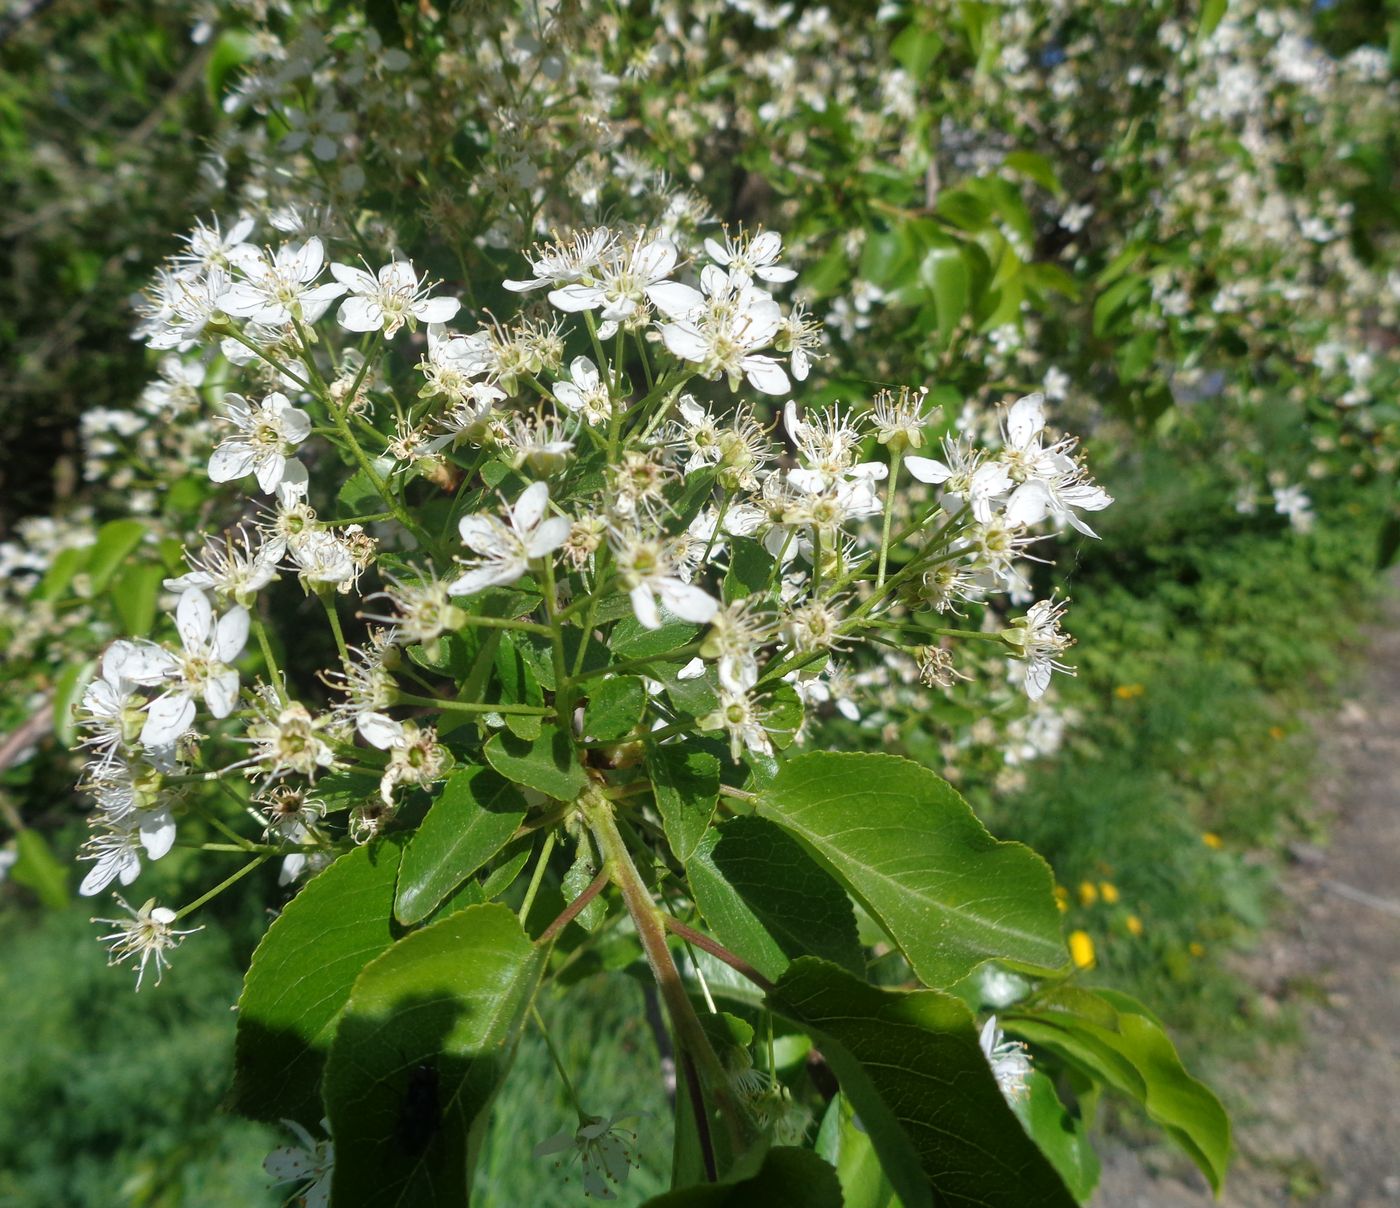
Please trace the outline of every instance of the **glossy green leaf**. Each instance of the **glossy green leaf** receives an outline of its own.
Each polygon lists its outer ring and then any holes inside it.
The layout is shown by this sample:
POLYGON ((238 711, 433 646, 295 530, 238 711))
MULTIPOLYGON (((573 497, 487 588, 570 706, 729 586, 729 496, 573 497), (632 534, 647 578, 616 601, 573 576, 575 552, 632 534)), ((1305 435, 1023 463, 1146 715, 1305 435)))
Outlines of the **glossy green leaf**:
POLYGON ((1203 40, 1209 37, 1218 26, 1228 10, 1229 0, 1202 0, 1198 36, 1203 40))
POLYGON ((1087 1202, 1096 1187, 1100 1173, 1100 1164, 1088 1137, 1082 1120, 1071 1114, 1058 1097, 1052 1079, 1042 1072, 1034 1069, 1027 1079, 1027 1093, 1012 1104, 1013 1110, 1074 1195, 1082 1202, 1087 1202))
POLYGON ((466 767, 452 774, 408 844, 400 869, 394 915, 404 924, 421 922, 461 883, 478 870, 508 843, 525 816, 526 803, 515 785, 487 767, 466 767))
POLYGON ((926 256, 921 267, 921 278, 934 297, 940 338, 946 343, 967 311, 970 293, 970 277, 966 261, 958 249, 935 249, 926 256))
POLYGON ((101 527, 87 563, 87 571, 91 592, 95 596, 104 592, 113 575, 122 565, 124 561, 140 543, 147 530, 145 524, 138 520, 127 519, 110 521, 101 527))
POLYGON ((1067 963, 1050 869, 1033 851, 1019 844, 996 841, 981 825, 961 797, 939 776, 907 760, 885 754, 810 752, 782 764, 774 781, 759 792, 758 811, 797 837, 853 893, 902 950, 921 980, 932 986, 951 985, 987 959, 997 959, 1032 970, 1060 971, 1067 963))
POLYGON ((649 747, 646 764, 652 781, 655 799, 672 852, 683 862, 688 861, 705 833, 717 804, 721 781, 720 760, 714 750, 697 749, 697 744, 688 743, 649 747))
POLYGON ((1008 153, 1003 163, 1006 167, 1032 180, 1054 195, 1059 196, 1063 189, 1053 162, 1045 155, 1035 152, 1020 150, 1008 153))
POLYGON ((1230 1158, 1230 1122, 1218 1099, 1205 1085, 1189 1075, 1159 1021, 1135 1000, 1118 992, 1061 986, 1035 998, 1033 1008, 1018 1007, 1000 1017, 1004 1029, 1055 1053, 1093 1077, 1138 1101, 1147 1113, 1190 1156, 1216 1190, 1221 1186, 1230 1158))
POLYGON ((767 999, 772 1010, 812 1033, 879 1155, 885 1174, 907 1208, 1068 1208, 1075 1202, 1056 1172, 1022 1128, 1005 1101, 983 1053, 968 1009, 959 1000, 937 990, 904 991, 879 989, 826 962, 803 957, 792 964, 767 999))
POLYGON ((31 890, 43 906, 51 910, 61 910, 69 904, 68 869, 56 859, 42 835, 31 828, 26 827, 19 830, 15 838, 16 859, 8 874, 10 880, 31 890))
MULTIPOLYGON (((573 903, 596 877, 599 870, 599 862, 595 854, 588 834, 584 831, 580 836, 574 860, 561 882, 562 895, 566 903, 573 903)), ((594 931, 604 922, 607 913, 604 898, 600 895, 593 898, 576 917, 577 923, 587 931, 594 931)))
POLYGON ((110 595, 127 637, 144 637, 149 633, 156 617, 158 596, 164 577, 164 569, 159 565, 148 563, 136 563, 127 567, 116 577, 110 595))
POLYGON ((81 700, 85 689, 96 673, 97 665, 95 661, 69 663, 56 677, 52 704, 54 732, 63 746, 71 750, 77 746, 78 739, 75 709, 81 700))
POLYGON ((609 638, 609 646, 617 659, 635 659, 652 658, 667 654, 693 641, 699 632, 699 626, 676 619, 662 609, 662 627, 654 630, 645 628, 632 615, 625 615, 614 625, 609 638))
POLYGON ((610 741, 622 738, 631 732, 641 719, 646 703, 646 690, 640 678, 629 676, 616 676, 593 683, 585 710, 583 731, 591 740, 610 741))
POLYGON ((384 838, 349 852, 313 878, 286 907, 264 935, 253 957, 238 1004, 234 1101, 240 1112, 261 1120, 294 1119, 315 1128, 324 1114, 319 1083, 336 1022, 362 969, 393 944, 392 911, 401 850, 393 838, 384 838))
POLYGON ((331 1199, 338 1208, 457 1208, 468 1203, 472 1158, 486 1110, 509 1069, 519 1031, 548 954, 531 943, 512 912, 500 904, 470 906, 405 937, 366 967, 357 979, 335 1034, 325 1072, 325 1103, 336 1153, 331 1199))
POLYGON ((486 743, 482 753, 495 770, 515 784, 529 787, 558 800, 572 800, 587 784, 587 776, 579 762, 573 745, 568 736, 552 724, 543 727, 538 739, 529 740, 505 733, 497 733, 486 743))
POLYGON ((835 1168, 843 1196, 843 1208, 899 1208, 899 1202, 889 1181, 885 1175, 868 1133, 858 1120, 848 1098, 838 1093, 831 1101, 819 1128, 814 1147, 815 1152, 835 1168))
POLYGON ((723 590, 726 602, 766 592, 773 574, 775 559, 759 542, 748 538, 731 538, 729 551, 730 563, 725 576, 723 590))
POLYGON ((760 817, 736 817, 707 832, 687 865, 690 884, 701 913, 719 940, 766 976, 776 980, 795 957, 807 955, 825 958, 855 973, 864 973, 864 961, 854 913, 846 893, 798 842, 773 823, 760 817))
POLYGON ((792 1147, 775 1147, 766 1152, 757 1171, 746 1175, 736 1172, 731 1181, 681 1188, 647 1200, 642 1208, 751 1208, 755 1205, 783 1208, 788 1205, 804 1208, 842 1208, 841 1187, 831 1166, 809 1150, 792 1147))

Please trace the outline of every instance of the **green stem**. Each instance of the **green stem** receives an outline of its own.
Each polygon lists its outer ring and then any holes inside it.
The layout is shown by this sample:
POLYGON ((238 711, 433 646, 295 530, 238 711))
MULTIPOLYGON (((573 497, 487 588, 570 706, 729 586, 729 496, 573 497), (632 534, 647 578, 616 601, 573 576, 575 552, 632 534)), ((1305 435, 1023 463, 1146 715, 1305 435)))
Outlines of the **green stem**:
POLYGON ((532 1002, 531 1007, 532 1016, 543 1037, 557 1072, 564 1086, 569 1099, 578 1117, 581 1126, 588 1121, 589 1117, 584 1111, 574 1086, 565 1068, 561 1057, 537 1007, 532 1002))
POLYGON ((349 665, 348 649, 343 633, 339 616, 330 591, 316 591, 323 606, 332 630, 342 664, 349 665))
POLYGON ((897 481, 903 457, 903 447, 898 445, 893 449, 886 493, 877 577, 877 588, 883 586, 885 579, 893 516, 893 507, 897 481))
POLYGON ((258 856, 212 889, 176 912, 176 920, 182 919, 212 899, 272 857, 270 852, 258 856))
POLYGON ((716 1105, 729 1131, 736 1152, 743 1147, 744 1118, 730 1088, 728 1077, 695 1012, 666 940, 665 914, 658 909, 635 866, 614 817, 612 804, 598 792, 587 792, 580 800, 580 808, 595 838, 612 881, 617 886, 631 917, 671 1020, 679 1047, 694 1060, 704 1089, 716 1105))
POLYGON ((254 615, 252 624, 271 681, 281 703, 285 706, 289 701, 284 679, 275 660, 265 628, 261 618, 254 615))
POLYGON ((557 830, 550 830, 545 838, 534 868, 532 877, 518 914, 519 921, 523 927, 535 899, 545 870, 556 841, 557 830))
POLYGON ((447 712, 478 714, 497 713, 502 715, 547 716, 555 711, 547 706, 451 700, 415 695, 399 691, 395 693, 395 703, 431 707, 447 712))
POLYGON ((569 681, 564 650, 562 628, 559 620, 557 592, 552 558, 547 555, 543 561, 544 603, 549 625, 556 690, 555 703, 558 722, 561 731, 567 735, 572 733, 571 719, 573 691, 569 681))

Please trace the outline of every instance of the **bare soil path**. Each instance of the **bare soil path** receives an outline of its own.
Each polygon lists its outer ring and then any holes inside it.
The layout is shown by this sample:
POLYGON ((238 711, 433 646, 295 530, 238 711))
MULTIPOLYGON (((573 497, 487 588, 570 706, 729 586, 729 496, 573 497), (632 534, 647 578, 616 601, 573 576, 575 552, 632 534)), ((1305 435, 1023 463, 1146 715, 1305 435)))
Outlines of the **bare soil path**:
MULTIPOLYGON (((1265 994, 1301 1002, 1302 1044, 1275 1054, 1267 1068, 1236 1071, 1227 1095, 1236 1106, 1235 1130, 1238 1155, 1220 1204, 1228 1208, 1395 1208, 1400 1205, 1400 593, 1392 585, 1373 627, 1359 691, 1321 730, 1321 805, 1331 814, 1330 843, 1324 851, 1300 846, 1283 885, 1289 904, 1285 916, 1249 959, 1249 972, 1265 994)), ((1165 1151, 1115 1148, 1104 1154, 1104 1174, 1094 1208, 1207 1208, 1215 1202, 1198 1176, 1165 1151)))

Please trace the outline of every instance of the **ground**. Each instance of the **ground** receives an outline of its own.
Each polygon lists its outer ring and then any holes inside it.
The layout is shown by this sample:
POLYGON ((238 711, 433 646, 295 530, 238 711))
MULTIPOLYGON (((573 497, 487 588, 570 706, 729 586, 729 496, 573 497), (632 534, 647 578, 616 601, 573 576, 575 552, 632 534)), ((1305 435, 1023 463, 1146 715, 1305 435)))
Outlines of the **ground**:
MULTIPOLYGON (((1301 1045, 1273 1053, 1266 1067, 1240 1067, 1227 1097, 1250 1106, 1235 1113, 1237 1159, 1220 1202, 1226 1208, 1276 1208, 1294 1204, 1318 1208, 1392 1208, 1400 1203, 1400 590, 1393 586, 1369 635, 1369 654, 1354 697, 1320 727, 1322 779, 1317 793, 1331 820, 1326 848, 1297 844, 1283 888, 1289 903, 1283 917, 1248 961, 1249 972, 1266 996, 1301 1004, 1301 1045)), ((1111 1147, 1104 1154, 1104 1174, 1094 1208, 1205 1208, 1213 1202, 1202 1180, 1168 1153, 1111 1147)))

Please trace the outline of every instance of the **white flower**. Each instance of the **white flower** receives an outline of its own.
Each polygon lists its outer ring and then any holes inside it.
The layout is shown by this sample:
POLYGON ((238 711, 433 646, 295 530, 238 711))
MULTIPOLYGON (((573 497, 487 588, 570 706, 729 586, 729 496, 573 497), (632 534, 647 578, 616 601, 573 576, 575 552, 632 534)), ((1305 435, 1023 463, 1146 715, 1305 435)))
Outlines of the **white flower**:
POLYGON ((185 350, 193 346, 211 320, 224 309, 223 302, 229 287, 229 277, 222 268, 212 268, 203 276, 164 272, 158 274, 156 287, 148 302, 142 307, 143 319, 135 334, 145 339, 150 348, 185 350))
POLYGON ((236 429, 235 433, 221 441, 209 459, 208 472, 212 481, 220 483, 232 481, 253 473, 263 493, 271 494, 284 485, 300 494, 308 478, 304 465, 289 454, 311 433, 312 423, 307 413, 293 406, 284 394, 274 392, 255 405, 240 395, 230 392, 224 399, 226 418, 236 429))
POLYGON ((1020 398, 1009 410, 1006 421, 1006 442, 999 456, 1014 486, 1005 506, 1005 516, 1013 524, 1034 525, 1051 514, 1068 522, 1079 531, 1091 537, 1097 535, 1072 509, 1102 510, 1112 502, 1112 497, 1088 478, 1083 469, 1070 454, 1076 442, 1070 438, 1047 447, 1042 447, 1041 437, 1045 423, 1043 408, 1044 394, 1036 393, 1020 398))
POLYGON ((1300 532, 1307 532, 1311 530, 1315 519, 1310 498, 1299 485, 1283 485, 1273 489, 1274 510, 1278 514, 1286 516, 1294 529, 1300 532))
POLYGON ((719 602, 704 591, 681 578, 670 552, 662 541, 631 532, 615 538, 613 545, 615 560, 624 585, 628 591, 637 620, 647 629, 659 629, 663 622, 658 604, 664 604, 669 611, 682 620, 702 624, 710 622, 719 610, 719 602))
POLYGON ((481 556, 465 573, 447 588, 450 595, 470 595, 492 586, 503 586, 515 582, 526 574, 532 561, 549 555, 568 540, 571 523, 566 516, 545 517, 549 500, 548 485, 542 482, 531 484, 507 510, 505 523, 495 515, 482 513, 463 516, 458 525, 462 542, 481 556))
POLYGON ((188 590, 182 595, 175 615, 184 654, 172 656, 165 678, 175 681, 175 686, 151 703, 141 735, 141 743, 149 749, 165 747, 175 743, 191 724, 195 714, 194 696, 202 696, 214 718, 228 717, 237 703, 240 676, 231 664, 242 652, 248 635, 249 613, 241 606, 232 607, 216 622, 208 598, 199 590, 188 590))
POLYGON ((431 727, 420 728, 412 721, 400 722, 382 713, 368 712, 357 716, 357 729, 363 738, 377 748, 390 752, 389 762, 381 778, 380 795, 386 806, 392 807, 394 789, 399 783, 430 784, 438 778, 446 764, 446 753, 436 744, 436 731, 431 727))
POLYGON ((903 464, 917 481, 944 486, 947 501, 959 507, 967 503, 978 523, 986 524, 991 520, 994 501, 1011 487, 1011 478, 1006 466, 999 462, 987 461, 982 451, 945 436, 943 443, 945 461, 913 455, 907 456, 903 464))
POLYGON ((587 1116, 575 1132, 563 1131, 538 1144, 533 1151, 533 1156, 540 1157, 572 1151, 581 1164, 583 1190, 586 1196, 610 1201, 617 1197, 614 1188, 625 1183, 633 1166, 639 1165, 636 1153, 636 1133, 617 1127, 627 1116, 608 1118, 587 1116))
POLYGON ((754 277, 769 283, 777 284, 792 281, 797 275, 794 270, 781 266, 777 262, 782 252, 782 238, 778 232, 764 231, 751 239, 741 231, 736 239, 726 234, 723 246, 712 238, 705 238, 704 245, 707 254, 719 265, 744 284, 749 284, 754 277))
POLYGON ((1073 645, 1073 638, 1060 630, 1060 621, 1067 609, 1067 601, 1042 600, 1032 605, 1024 616, 1016 619, 1010 628, 1003 632, 1003 637, 1026 663, 1025 687, 1029 697, 1035 701, 1045 693, 1054 670, 1073 675, 1072 669, 1058 661, 1057 656, 1073 645))
POLYGON ((537 247, 530 260, 533 277, 527 280, 505 280, 502 285, 513 292, 525 292, 545 285, 560 286, 575 282, 598 266, 612 251, 616 237, 606 227, 601 227, 575 234, 571 239, 537 247))
POLYGON ((140 873, 141 837, 135 817, 107 821, 104 829, 93 835, 84 845, 84 859, 92 859, 95 863, 85 876, 79 888, 80 896, 92 896, 101 892, 116 879, 124 886, 130 885, 140 873))
POLYGON ((259 250, 246 243, 233 250, 231 257, 246 278, 232 284, 221 297, 222 309, 231 316, 244 317, 259 325, 280 326, 295 320, 308 323, 318 321, 333 300, 345 293, 345 286, 336 282, 313 286, 325 263, 323 246, 319 238, 313 237, 301 245, 285 244, 274 253, 259 250))
POLYGON ((1025 1046, 1018 1041, 1006 1039, 997 1025, 997 1018, 994 1014, 982 1027, 982 1033, 978 1040, 988 1064, 992 1067, 992 1075, 997 1081, 997 1086, 1008 1103, 1014 1103, 1026 1094, 1026 1080, 1031 1074, 1031 1060, 1025 1046))
POLYGON ((649 300, 663 310, 662 300, 669 289, 682 288, 666 280, 677 263, 677 248, 668 238, 647 239, 641 233, 627 244, 612 247, 608 255, 574 282, 550 291, 549 301, 565 312, 600 311, 606 325, 599 334, 605 338, 614 328, 610 326, 634 318, 649 300))
POLYGON ((736 691, 721 685, 718 707, 713 711, 695 722, 701 730, 724 729, 729 737, 732 760, 737 763, 745 749, 757 753, 772 756, 773 750, 762 715, 747 691, 736 691))
POLYGON ((654 303, 673 321, 661 324, 660 330, 668 351, 699 366, 699 373, 711 380, 726 377, 732 390, 745 378, 756 389, 775 396, 790 391, 790 380, 778 361, 757 351, 772 344, 782 325, 782 312, 771 296, 747 283, 743 276, 727 274, 716 266, 706 266, 701 275, 703 295, 688 286, 672 283, 668 290, 653 297, 654 303))
POLYGON ((296 151, 309 144, 316 159, 327 163, 335 159, 347 133, 353 128, 353 118, 349 113, 335 109, 334 96, 323 94, 314 112, 289 107, 284 113, 291 130, 282 139, 278 147, 285 151, 296 151))
POLYGON ((115 900, 130 914, 128 919, 93 918, 92 922, 112 926, 118 929, 99 938, 100 942, 110 944, 108 965, 115 965, 131 958, 137 959, 136 986, 138 992, 148 965, 154 965, 157 986, 169 962, 166 953, 180 944, 184 937, 202 929, 175 930, 173 924, 178 920, 175 911, 155 904, 154 900, 149 900, 137 911, 118 895, 115 900))
POLYGON ((461 304, 453 297, 428 297, 432 284, 425 278, 420 279, 409 261, 394 260, 379 269, 377 277, 362 269, 337 263, 330 265, 332 275, 350 292, 337 311, 337 322, 348 330, 358 332, 382 330, 386 338, 392 338, 405 323, 414 331, 419 322, 434 324, 445 323, 457 314, 461 304))
POLYGON ((259 591, 278 577, 278 563, 285 552, 285 542, 279 539, 262 541, 255 548, 248 533, 241 528, 220 538, 210 538, 202 554, 185 554, 192 571, 178 577, 165 579, 162 584, 167 591, 181 593, 190 590, 210 591, 237 604, 248 606, 259 591))
POLYGON ((330 1140, 317 1141, 296 1121, 285 1119, 281 1122, 296 1135, 299 1144, 277 1147, 263 1161, 263 1168, 276 1184, 295 1183, 299 1185, 298 1195, 303 1208, 328 1208, 334 1165, 334 1146, 330 1140))
POLYGON ((581 356, 574 359, 570 366, 571 380, 556 382, 553 392, 558 402, 571 412, 582 417, 588 424, 595 426, 609 422, 613 413, 613 405, 610 392, 593 362, 587 357, 581 356))

